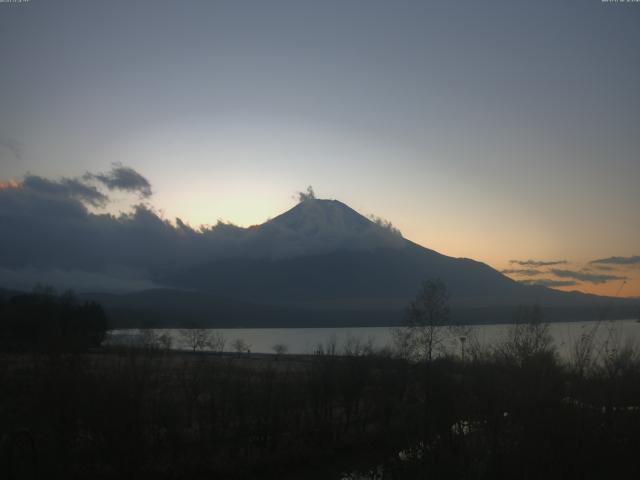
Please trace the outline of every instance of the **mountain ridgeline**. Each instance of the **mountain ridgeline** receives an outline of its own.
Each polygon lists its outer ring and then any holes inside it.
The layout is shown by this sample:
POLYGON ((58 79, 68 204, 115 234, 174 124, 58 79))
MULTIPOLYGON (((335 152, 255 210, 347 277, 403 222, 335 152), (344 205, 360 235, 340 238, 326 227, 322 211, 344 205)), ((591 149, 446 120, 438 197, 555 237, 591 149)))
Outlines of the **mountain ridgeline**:
POLYGON ((116 326, 179 326, 187 324, 229 327, 381 326, 400 324, 403 320, 404 310, 425 279, 440 279, 448 286, 454 320, 471 323, 509 322, 518 305, 540 304, 548 320, 586 320, 606 317, 629 318, 635 309, 633 302, 520 284, 486 265, 470 259, 449 257, 406 240, 390 224, 368 219, 339 201, 307 198, 290 210, 260 225, 247 228, 227 255, 219 255, 206 262, 165 270, 153 280, 162 288, 126 294, 94 294, 88 296, 103 303, 116 326))

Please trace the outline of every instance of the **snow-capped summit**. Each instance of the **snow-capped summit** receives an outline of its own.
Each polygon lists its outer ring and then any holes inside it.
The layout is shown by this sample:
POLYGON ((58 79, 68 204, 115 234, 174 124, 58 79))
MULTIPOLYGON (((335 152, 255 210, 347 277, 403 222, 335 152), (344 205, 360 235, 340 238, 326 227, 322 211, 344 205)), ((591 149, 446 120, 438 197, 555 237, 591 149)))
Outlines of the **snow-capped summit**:
POLYGON ((369 251, 379 248, 404 246, 405 241, 398 231, 380 221, 372 221, 346 205, 336 200, 317 199, 312 196, 304 198, 293 208, 255 228, 251 242, 254 247, 274 258, 292 257, 301 255, 320 254, 338 250, 359 251, 369 251))
POLYGON ((372 222, 343 203, 336 200, 329 200, 312 198, 304 200, 294 207, 269 221, 283 227, 298 231, 302 233, 306 232, 311 235, 316 234, 319 229, 329 228, 344 231, 361 231, 370 227, 372 222))

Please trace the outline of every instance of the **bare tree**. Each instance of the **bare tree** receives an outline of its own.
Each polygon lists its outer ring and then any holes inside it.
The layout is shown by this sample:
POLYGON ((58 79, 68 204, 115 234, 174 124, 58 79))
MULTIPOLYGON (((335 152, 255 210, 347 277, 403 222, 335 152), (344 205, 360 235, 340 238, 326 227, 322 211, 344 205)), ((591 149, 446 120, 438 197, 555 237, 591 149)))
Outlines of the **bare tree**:
POLYGON ((573 345, 571 351, 571 360, 574 370, 581 376, 582 376, 590 372, 597 362, 596 340, 598 331, 600 327, 600 322, 596 322, 588 328, 586 332, 583 332, 573 345))
POLYGON ((431 362, 435 353, 443 348, 445 340, 451 335, 449 331, 451 327, 448 302, 449 297, 446 285, 440 280, 427 280, 422 285, 418 294, 408 307, 407 314, 408 329, 405 333, 405 338, 399 335, 395 335, 406 344, 413 355, 431 362))
POLYGON ((272 349, 278 356, 286 354, 288 351, 288 346, 284 344, 280 343, 273 345, 272 349))
POLYGON ((238 353, 242 353, 251 351, 250 350, 250 345, 242 339, 238 337, 232 344, 233 349, 238 353))
POLYGON ((138 335, 140 339, 142 348, 149 350, 171 350, 172 340, 173 340, 170 334, 166 332, 159 335, 154 329, 138 329, 138 335))
POLYGON ((158 348, 157 335, 154 330, 148 329, 139 329, 137 333, 140 340, 140 346, 145 349, 154 349, 158 348))
POLYGON ((217 331, 210 333, 210 338, 209 345, 212 350, 216 352, 224 352, 227 340, 222 332, 217 331))
POLYGON ((366 341, 361 338, 348 334, 343 350, 344 355, 349 356, 362 356, 369 355, 373 354, 374 348, 374 340, 370 335, 366 341))
POLYGON ((158 336, 157 341, 160 348, 164 350, 171 350, 172 345, 173 343, 173 339, 171 335, 166 332, 158 336))
POLYGON ((402 359, 408 360, 413 355, 413 336, 410 328, 402 327, 390 328, 390 332, 392 341, 392 348, 393 354, 402 359))
POLYGON ((543 322, 542 311, 538 305, 531 307, 519 307, 516 312, 515 321, 508 333, 508 338, 498 346, 498 353, 519 363, 541 354, 549 354, 554 352, 553 339, 550 332, 548 323, 543 322))
POLYGON ((323 356, 326 355, 330 356, 334 356, 337 354, 337 350, 338 340, 337 336, 334 332, 327 340, 325 343, 319 342, 316 347, 315 354, 323 356))
POLYGON ((202 350, 206 348, 211 346, 211 339, 209 331, 207 329, 199 328, 188 328, 180 330, 180 334, 184 343, 193 351, 202 350))

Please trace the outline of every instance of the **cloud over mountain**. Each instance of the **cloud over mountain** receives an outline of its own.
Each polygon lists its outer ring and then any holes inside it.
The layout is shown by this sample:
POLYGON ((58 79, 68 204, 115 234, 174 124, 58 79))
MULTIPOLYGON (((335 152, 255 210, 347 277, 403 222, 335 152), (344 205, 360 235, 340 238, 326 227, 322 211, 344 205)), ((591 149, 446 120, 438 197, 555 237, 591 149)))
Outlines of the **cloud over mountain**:
MULTIPOLYGON (((447 275, 450 268, 437 252, 425 253, 419 247, 404 239, 391 223, 376 217, 365 217, 339 201, 318 199, 311 188, 299 195, 299 204, 262 224, 245 228, 220 221, 212 226, 192 227, 178 218, 171 220, 165 218, 148 203, 136 203, 152 196, 152 186, 148 179, 130 167, 115 163, 107 173, 87 173, 83 176, 52 179, 30 174, 20 180, 0 183, 0 286, 23 286, 36 281, 58 282, 62 286, 88 289, 145 288, 162 283, 163 279, 176 278, 175 273, 227 261, 257 262, 267 267, 278 262, 342 252, 348 260, 391 250, 391 258, 398 259, 397 250, 416 248, 424 255, 434 257, 433 275, 447 275), (131 204, 127 211, 114 214, 109 211, 112 191, 122 191, 132 194, 131 204)), ((524 267, 507 269, 503 273, 523 277, 537 277, 520 283, 553 287, 567 287, 582 282, 597 284, 626 278, 606 271, 555 269, 548 268, 567 261, 514 260, 510 263, 524 267)), ((469 289, 471 274, 466 273, 450 280, 462 290, 469 289)), ((491 278, 509 288, 515 283, 484 265, 489 271, 491 278)), ((389 267, 391 271, 384 270, 384 275, 398 274, 400 267, 389 267)), ((412 262, 403 257, 403 268, 414 268, 412 262)), ((485 287, 475 285, 474 292, 485 287)), ((362 271, 364 266, 358 265, 355 270, 362 271)))
MULTIPOLYGON (((116 214, 100 213, 99 209, 110 205, 109 190, 123 190, 147 199, 152 193, 150 181, 131 168, 116 164, 109 173, 101 174, 86 173, 83 177, 52 180, 29 174, 22 181, 5 183, 0 190, 0 270, 0 285, 8 282, 10 269, 14 273, 12 278, 27 278, 49 270, 74 272, 75 277, 82 278, 82 272, 105 275, 115 268, 136 272, 128 281, 143 282, 162 272, 223 258, 241 257, 256 258, 283 258, 321 253, 341 249, 369 250, 385 246, 398 246, 405 240, 389 225, 372 222, 339 202, 316 199, 310 189, 297 207, 259 226, 244 228, 221 222, 211 227, 193 228, 179 219, 172 222, 164 218, 149 205, 134 204, 129 212, 116 214), (21 277, 15 275, 19 271, 24 271, 21 277)), ((63 278, 60 273, 51 278, 63 278)))
POLYGON ((108 196, 98 190, 95 186, 88 184, 77 178, 65 178, 55 181, 50 180, 34 175, 27 175, 21 185, 22 188, 31 191, 33 194, 51 198, 53 200, 61 198, 74 199, 95 207, 103 207, 107 204, 109 200, 108 196))

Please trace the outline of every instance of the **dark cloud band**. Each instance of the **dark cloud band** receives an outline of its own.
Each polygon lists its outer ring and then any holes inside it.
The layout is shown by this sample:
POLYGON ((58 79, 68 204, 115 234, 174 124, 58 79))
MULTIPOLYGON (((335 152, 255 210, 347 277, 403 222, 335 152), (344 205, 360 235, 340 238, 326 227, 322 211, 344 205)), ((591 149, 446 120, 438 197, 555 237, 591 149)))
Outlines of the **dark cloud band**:
POLYGON ((508 275, 525 276, 530 276, 528 277, 541 275, 544 273, 543 272, 533 269, 506 269, 501 271, 501 273, 508 275))
POLYGON ((120 190, 139 194, 141 198, 149 198, 152 194, 151 185, 147 179, 132 168, 124 166, 118 163, 114 163, 111 171, 107 173, 95 174, 88 173, 83 177, 86 179, 94 179, 106 186, 110 190, 120 190))
POLYGON ((544 279, 537 279, 533 280, 523 280, 519 282, 521 283, 533 286, 541 286, 550 288, 575 286, 579 283, 573 280, 566 280, 544 279))
POLYGON ((617 265, 621 266, 632 265, 640 265, 640 256, 636 255, 634 256, 626 257, 616 256, 594 260, 589 263, 594 264, 617 265))
POLYGON ((76 199, 84 203, 97 207, 105 206, 109 200, 107 196, 101 192, 94 186, 85 183, 80 179, 66 178, 56 181, 49 180, 35 175, 27 175, 22 183, 22 187, 36 194, 47 195, 52 197, 76 199))
POLYGON ((542 261, 534 260, 528 259, 530 260, 511 260, 510 263, 512 264, 516 264, 521 266, 538 267, 552 266, 561 265, 569 262, 565 260, 549 261, 542 261))
POLYGON ((614 275, 595 273, 585 271, 578 271, 559 269, 552 269, 552 273, 556 276, 562 278, 568 278, 579 281, 596 284, 601 284, 615 280, 624 280, 628 279, 625 277, 614 275))

